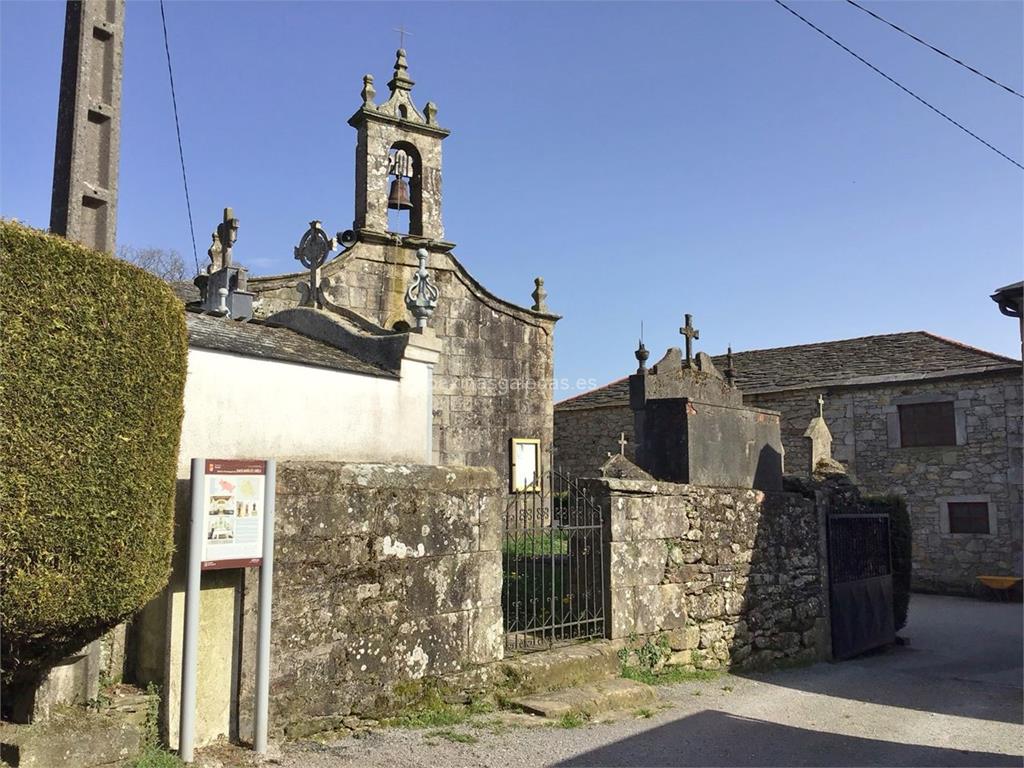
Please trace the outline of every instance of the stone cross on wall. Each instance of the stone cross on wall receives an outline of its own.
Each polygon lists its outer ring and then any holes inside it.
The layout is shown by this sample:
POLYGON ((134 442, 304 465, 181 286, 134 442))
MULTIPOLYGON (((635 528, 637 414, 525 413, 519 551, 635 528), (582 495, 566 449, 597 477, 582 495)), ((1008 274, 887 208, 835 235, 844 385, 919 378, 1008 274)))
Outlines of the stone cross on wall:
POLYGON ((620 454, 624 456, 625 448, 629 441, 625 438, 624 432, 620 432, 620 437, 618 441, 620 448, 620 454))
POLYGON ((319 220, 312 220, 307 230, 300 239, 300 243, 294 249, 294 258, 309 270, 309 280, 303 301, 303 305, 323 309, 323 302, 320 290, 320 270, 329 255, 337 246, 337 239, 329 237, 323 229, 319 220))
POLYGON ((685 314, 684 317, 685 322, 683 327, 678 330, 685 338, 685 361, 687 366, 692 366, 692 343, 694 339, 699 339, 699 330, 692 326, 692 314, 685 314))
POLYGON ((823 416, 824 397, 820 394, 817 399, 819 414, 811 420, 804 434, 804 438, 808 445, 809 459, 807 470, 809 476, 813 476, 822 461, 829 462, 832 458, 832 435, 823 416))

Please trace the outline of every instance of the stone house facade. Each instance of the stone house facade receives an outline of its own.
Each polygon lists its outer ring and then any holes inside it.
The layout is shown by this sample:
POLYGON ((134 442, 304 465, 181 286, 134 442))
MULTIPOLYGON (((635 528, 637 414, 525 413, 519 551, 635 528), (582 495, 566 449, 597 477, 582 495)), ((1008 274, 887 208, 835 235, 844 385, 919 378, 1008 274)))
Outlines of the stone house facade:
MULTIPOLYGON (((916 589, 949 592, 973 592, 977 575, 1021 573, 1022 526, 1022 374, 1021 362, 923 332, 913 332, 737 353, 733 357, 738 383, 747 404, 780 411, 787 474, 808 474, 809 442, 803 435, 812 418, 818 415, 818 395, 824 395, 823 413, 833 436, 833 455, 847 466, 867 493, 897 493, 906 497, 914 527, 914 585, 916 589)), ((555 463, 576 474, 593 475, 618 444, 621 432, 626 434, 626 457, 632 457, 633 415, 629 405, 628 382, 624 379, 557 404, 555 411, 555 463)), ((716 364, 725 365, 724 357, 715 358, 716 364)))
MULTIPOLYGON (((502 481, 508 482, 510 441, 513 437, 539 439, 546 456, 553 441, 553 332, 558 316, 546 310, 542 285, 538 285, 531 309, 500 299, 481 285, 453 253, 454 244, 444 239, 441 190, 442 142, 450 132, 437 124, 437 107, 429 101, 421 111, 413 102, 404 51, 399 51, 387 101, 376 105, 372 75, 364 77, 363 104, 348 122, 357 130, 354 228, 346 235, 355 243, 321 267, 319 288, 322 307, 355 321, 386 329, 405 328, 414 322, 403 298, 418 266, 416 251, 424 247, 429 253, 427 267, 440 295, 429 324, 442 343, 442 356, 433 371, 433 462, 442 464, 493 467, 502 481), (393 210, 399 188, 409 199, 408 222, 401 221, 406 212, 393 210)), ((248 279, 258 317, 308 302, 308 272, 248 279)))

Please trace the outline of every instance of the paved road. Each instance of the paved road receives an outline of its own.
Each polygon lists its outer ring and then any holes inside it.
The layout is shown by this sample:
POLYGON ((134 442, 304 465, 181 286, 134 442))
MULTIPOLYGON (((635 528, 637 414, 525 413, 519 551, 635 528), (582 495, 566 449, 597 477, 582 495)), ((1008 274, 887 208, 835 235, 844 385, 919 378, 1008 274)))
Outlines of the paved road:
POLYGON ((385 730, 361 740, 348 739, 324 746, 294 745, 287 747, 281 761, 292 768, 408 768, 425 766, 728 766, 1024 766, 1024 726, 1022 722, 1022 620, 1022 606, 944 597, 913 595, 909 624, 902 634, 912 639, 910 645, 856 660, 760 675, 724 677, 711 681, 660 688, 664 708, 648 719, 631 716, 612 722, 569 730, 558 728, 521 728, 494 735, 461 725, 460 730, 480 739, 475 744, 454 743, 416 731, 385 730))

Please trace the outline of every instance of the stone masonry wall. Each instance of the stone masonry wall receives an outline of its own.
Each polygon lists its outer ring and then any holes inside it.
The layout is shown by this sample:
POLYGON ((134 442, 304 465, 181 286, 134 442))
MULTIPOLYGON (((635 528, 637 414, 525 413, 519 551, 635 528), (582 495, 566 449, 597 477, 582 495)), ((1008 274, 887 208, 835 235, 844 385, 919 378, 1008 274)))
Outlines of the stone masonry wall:
MULTIPOLYGON (((906 498, 913 525, 913 588, 946 592, 972 592, 978 575, 1020 573, 1022 532, 1021 451, 1022 389, 1020 376, 1002 373, 940 381, 839 389, 826 393, 824 415, 833 436, 833 456, 848 466, 866 494, 900 494, 906 498), (890 448, 888 415, 894 412, 896 399, 912 395, 954 396, 954 408, 961 412, 966 434, 962 446, 890 448), (940 500, 958 497, 985 497, 995 506, 996 534, 953 534, 942 531, 940 500)), ((749 396, 750 403, 781 411, 787 470, 795 474, 805 473, 807 444, 802 435, 810 419, 817 414, 817 389, 749 396)))
POLYGON ((665 632, 674 653, 670 661, 710 669, 731 666, 749 667, 769 665, 783 659, 797 661, 825 658, 829 652, 819 518, 814 503, 795 494, 701 487, 648 481, 604 479, 588 481, 588 487, 610 516, 611 637, 616 638, 665 632))
POLYGON ((631 461, 635 461, 634 427, 633 412, 628 405, 578 410, 559 410, 554 413, 555 454, 553 459, 555 466, 572 477, 597 477, 601 467, 608 458, 608 453, 619 453, 619 436, 624 433, 626 438, 625 455, 631 461))
MULTIPOLYGON (((556 316, 527 311, 489 295, 449 254, 431 253, 429 267, 440 292, 439 304, 429 323, 443 343, 441 358, 433 373, 434 457, 439 464, 492 467, 507 488, 509 465, 509 440, 513 437, 540 438, 547 461, 553 438, 553 333, 556 316)), ((342 257, 329 262, 322 272, 333 284, 328 292, 333 301, 388 329, 399 321, 413 322, 404 305, 404 295, 417 265, 413 248, 359 243, 342 257)), ((258 294, 257 312, 262 316, 299 304, 297 285, 306 275, 288 275, 277 278, 250 278, 249 289, 258 294)))
MULTIPOLYGON (((274 731, 297 735, 335 727, 349 714, 372 716, 390 710, 404 686, 422 678, 459 672, 478 664, 502 659, 503 647, 501 596, 500 503, 496 476, 491 469, 310 462, 289 462, 278 465, 271 669, 270 722, 274 731)), ((251 733, 251 722, 258 574, 248 571, 244 599, 240 732, 244 739, 251 733)))

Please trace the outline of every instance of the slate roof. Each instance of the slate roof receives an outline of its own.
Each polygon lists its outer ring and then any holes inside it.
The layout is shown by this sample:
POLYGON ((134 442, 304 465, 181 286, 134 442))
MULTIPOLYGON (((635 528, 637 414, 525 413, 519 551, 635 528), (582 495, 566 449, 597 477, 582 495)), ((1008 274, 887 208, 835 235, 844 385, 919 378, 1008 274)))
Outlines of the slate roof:
POLYGON ((181 301, 186 304, 199 301, 201 298, 200 289, 190 281, 169 281, 170 288, 181 301))
POLYGON ((242 322, 186 310, 186 321, 189 339, 189 346, 251 357, 275 360, 386 378, 398 378, 398 372, 358 358, 331 345, 303 335, 291 329, 267 325, 259 321, 242 322))
MULTIPOLYGON (((1020 361, 983 350, 924 331, 916 331, 734 353, 733 357, 738 386, 746 393, 752 394, 822 386, 860 385, 994 371, 1020 371, 1020 361)), ((622 378, 607 385, 560 402, 554 406, 562 411, 629 404, 628 378, 622 378)), ((718 370, 725 370, 725 355, 713 357, 718 370)))

